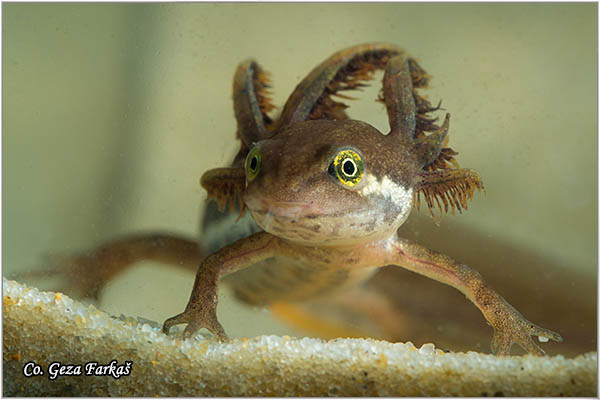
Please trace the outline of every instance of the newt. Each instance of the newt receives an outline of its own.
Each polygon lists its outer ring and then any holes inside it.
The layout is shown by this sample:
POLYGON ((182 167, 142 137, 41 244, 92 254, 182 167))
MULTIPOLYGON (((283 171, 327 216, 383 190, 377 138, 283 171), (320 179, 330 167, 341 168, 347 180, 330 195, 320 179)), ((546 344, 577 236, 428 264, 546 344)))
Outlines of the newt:
POLYGON ((155 259, 182 265, 199 265, 190 299, 184 311, 164 321, 163 330, 167 335, 173 325, 186 324, 184 335, 190 337, 203 327, 223 341, 227 336, 216 315, 218 283, 226 276, 238 272, 232 283, 238 297, 251 304, 266 305, 281 301, 298 302, 357 285, 369 278, 377 268, 393 264, 459 289, 478 309, 494 331, 490 348, 496 355, 508 355, 513 343, 534 354, 541 355, 545 352, 531 339, 563 341, 560 335, 528 321, 470 267, 398 235, 398 228, 406 221, 413 206, 419 208, 423 198, 431 214, 436 207, 440 213, 466 209, 475 191, 484 189, 481 178, 475 170, 460 168, 454 156, 458 154, 447 145, 450 117, 448 113, 440 126, 430 114, 441 108, 432 104, 418 92, 427 87, 430 76, 401 49, 391 44, 372 43, 354 46, 335 53, 315 68, 295 88, 276 119, 269 114, 274 108, 269 97, 270 82, 267 74, 254 59, 241 63, 234 74, 233 101, 240 148, 230 167, 209 170, 201 177, 201 183, 215 203, 209 203, 202 226, 205 233, 217 226, 226 227, 225 237, 214 243, 208 239, 201 245, 195 241, 169 234, 145 235, 117 240, 73 261, 72 278, 96 294, 100 282, 104 282, 128 265, 140 259, 155 259), (385 71, 379 100, 385 104, 390 127, 389 133, 384 134, 367 123, 349 118, 343 100, 352 98, 345 93, 363 87, 377 69, 385 71))

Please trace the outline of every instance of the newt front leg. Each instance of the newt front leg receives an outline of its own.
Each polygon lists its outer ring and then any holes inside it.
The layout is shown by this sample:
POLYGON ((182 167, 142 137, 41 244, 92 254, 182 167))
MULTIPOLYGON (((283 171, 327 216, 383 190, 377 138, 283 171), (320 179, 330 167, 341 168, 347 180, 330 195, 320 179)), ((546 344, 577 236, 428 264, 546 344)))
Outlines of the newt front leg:
POLYGON ((165 320, 162 331, 167 334, 172 326, 183 323, 187 323, 184 333, 184 337, 189 337, 201 328, 205 328, 221 340, 227 339, 224 329, 217 319, 216 308, 218 302, 217 289, 219 280, 224 276, 263 260, 269 257, 277 250, 280 239, 265 232, 259 232, 247 238, 238 241, 221 249, 203 260, 198 269, 190 299, 184 312, 165 320))
POLYGON ((486 320, 494 328, 494 334, 491 345, 492 351, 498 355, 508 355, 512 344, 516 343, 528 352, 539 355, 545 354, 543 350, 532 340, 531 336, 538 336, 541 342, 550 339, 561 342, 562 338, 559 334, 535 325, 526 319, 500 295, 486 283, 478 272, 463 264, 458 263, 449 257, 426 248, 414 242, 397 237, 387 240, 379 249, 384 251, 385 263, 397 265, 454 287, 459 290, 480 309, 486 320))

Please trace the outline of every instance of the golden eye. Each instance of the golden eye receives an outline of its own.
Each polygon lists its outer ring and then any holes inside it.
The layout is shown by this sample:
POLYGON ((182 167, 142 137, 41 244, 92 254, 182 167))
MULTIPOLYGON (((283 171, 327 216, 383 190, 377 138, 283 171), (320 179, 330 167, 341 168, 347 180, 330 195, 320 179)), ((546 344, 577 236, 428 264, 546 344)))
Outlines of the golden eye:
POLYGON ((259 148, 256 146, 252 148, 247 156, 245 163, 245 166, 247 178, 248 181, 252 181, 258 174, 260 170, 261 162, 261 157, 259 148))
POLYGON ((329 167, 328 172, 346 186, 353 187, 360 183, 365 173, 365 164, 361 156, 358 152, 351 149, 341 149, 334 157, 329 167))

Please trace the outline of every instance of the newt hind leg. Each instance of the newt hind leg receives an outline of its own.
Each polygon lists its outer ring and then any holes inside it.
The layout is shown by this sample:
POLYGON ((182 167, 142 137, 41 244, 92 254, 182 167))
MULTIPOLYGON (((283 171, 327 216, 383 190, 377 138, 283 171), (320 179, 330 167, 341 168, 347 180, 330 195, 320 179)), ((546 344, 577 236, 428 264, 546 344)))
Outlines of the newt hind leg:
POLYGON ((102 288, 113 278, 137 262, 144 260, 149 260, 161 262, 190 270, 194 270, 205 256, 195 240, 170 234, 157 233, 131 236, 108 242, 97 248, 79 253, 67 255, 50 256, 49 262, 50 266, 43 269, 18 274, 15 278, 21 280, 43 280, 58 278, 60 282, 57 291, 64 291, 73 296, 81 298, 89 298, 97 300, 102 288))

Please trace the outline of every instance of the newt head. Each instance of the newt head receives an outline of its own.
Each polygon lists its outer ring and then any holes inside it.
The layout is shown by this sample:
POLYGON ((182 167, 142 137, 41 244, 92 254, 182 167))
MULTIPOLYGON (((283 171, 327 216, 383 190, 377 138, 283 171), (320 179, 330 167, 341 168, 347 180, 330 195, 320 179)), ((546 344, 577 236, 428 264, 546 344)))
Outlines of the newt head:
POLYGON ((353 120, 309 120, 290 125, 269 139, 258 142, 251 148, 245 161, 246 183, 243 199, 258 225, 266 231, 280 237, 295 241, 316 244, 344 244, 384 237, 393 234, 409 215, 413 200, 412 192, 416 175, 419 170, 418 160, 412 149, 396 145, 395 139, 384 135, 369 124, 353 120))

